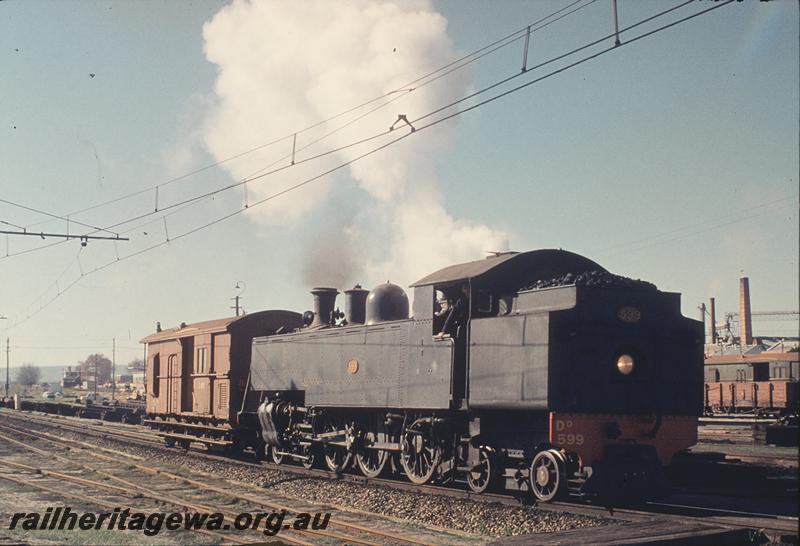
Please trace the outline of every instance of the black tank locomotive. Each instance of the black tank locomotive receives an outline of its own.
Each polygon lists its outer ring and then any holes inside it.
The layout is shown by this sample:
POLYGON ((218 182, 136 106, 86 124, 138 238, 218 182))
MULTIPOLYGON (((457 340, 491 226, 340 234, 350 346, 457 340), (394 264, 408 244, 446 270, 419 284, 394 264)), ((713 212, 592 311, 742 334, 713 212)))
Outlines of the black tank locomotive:
POLYGON ((257 430, 263 448, 275 463, 293 459, 308 467, 320 463, 337 472, 355 466, 368 477, 395 470, 415 483, 465 481, 477 493, 493 487, 530 491, 543 502, 570 491, 647 494, 660 485, 661 466, 668 464, 675 453, 696 443, 698 417, 703 409, 703 324, 680 315, 680 294, 659 291, 652 284, 615 276, 587 258, 561 250, 540 250, 522 253, 509 253, 444 268, 413 284, 413 314, 408 319, 408 300, 400 288, 386 283, 369 293, 356 289, 348 292, 345 321, 335 309, 336 289, 316 289, 314 322, 292 332, 253 338, 247 399, 238 425, 257 430), (446 296, 462 311, 450 322, 438 307, 437 294, 446 296), (440 332, 447 320, 448 332, 440 332))

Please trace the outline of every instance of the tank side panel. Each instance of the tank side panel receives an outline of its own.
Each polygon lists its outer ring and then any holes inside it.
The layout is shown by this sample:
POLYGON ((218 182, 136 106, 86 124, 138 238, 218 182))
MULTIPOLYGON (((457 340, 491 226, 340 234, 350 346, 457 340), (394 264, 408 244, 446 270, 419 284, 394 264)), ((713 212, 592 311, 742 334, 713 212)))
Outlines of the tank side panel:
POLYGON ((255 339, 253 343, 251 367, 251 382, 254 390, 277 391, 289 390, 304 391, 306 405, 352 407, 415 407, 426 408, 449 407, 449 387, 450 365, 437 367, 437 376, 446 375, 444 396, 440 387, 433 396, 431 388, 415 377, 422 367, 411 363, 418 361, 420 348, 409 344, 413 320, 388 322, 369 326, 335 328, 255 339))
POLYGON ((489 408, 548 409, 548 313, 536 315, 519 315, 473 319, 470 326, 469 405, 476 408, 489 408))
POLYGON ((453 355, 453 343, 452 339, 434 340, 432 334, 432 320, 428 319, 414 322, 407 340, 404 357, 405 370, 400 379, 406 387, 406 396, 403 407, 412 408, 450 408, 453 385, 453 373, 463 373, 463 367, 454 370, 453 355))

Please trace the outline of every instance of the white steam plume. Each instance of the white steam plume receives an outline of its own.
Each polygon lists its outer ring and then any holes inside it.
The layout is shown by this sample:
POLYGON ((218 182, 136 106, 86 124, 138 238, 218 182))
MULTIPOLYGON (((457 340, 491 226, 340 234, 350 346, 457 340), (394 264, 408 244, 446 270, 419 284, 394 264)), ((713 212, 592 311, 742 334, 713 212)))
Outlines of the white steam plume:
MULTIPOLYGON (((355 105, 392 91, 458 57, 446 32, 447 21, 425 1, 347 1, 311 0, 292 2, 275 0, 260 2, 233 1, 203 27, 207 60, 217 65, 216 102, 205 123, 205 145, 218 160, 313 124, 355 105)), ((441 266, 482 257, 485 250, 503 250, 508 246, 506 235, 484 225, 453 218, 446 210, 438 186, 434 161, 451 143, 452 124, 443 124, 350 165, 347 171, 306 186, 251 211, 251 217, 262 224, 293 224, 324 203, 335 182, 348 174, 369 196, 373 206, 355 217, 342 236, 370 260, 358 271, 349 271, 340 279, 368 275, 367 284, 389 279, 405 285, 441 266)), ((297 153, 297 160, 386 130, 402 112, 412 119, 464 95, 469 85, 469 75, 461 70, 428 86, 387 96, 396 101, 328 137, 318 145, 297 153)), ((353 158, 388 139, 384 139, 334 153, 323 160, 297 166, 247 186, 252 202, 353 158)), ((280 159, 276 166, 290 163, 281 157, 292 152, 292 139, 225 165, 236 179, 247 177, 280 159)), ((376 103, 296 137, 299 149, 380 103, 376 103)), ((401 123, 392 138, 409 131, 401 123)), ((320 252, 312 244, 307 253, 312 257, 320 252)))

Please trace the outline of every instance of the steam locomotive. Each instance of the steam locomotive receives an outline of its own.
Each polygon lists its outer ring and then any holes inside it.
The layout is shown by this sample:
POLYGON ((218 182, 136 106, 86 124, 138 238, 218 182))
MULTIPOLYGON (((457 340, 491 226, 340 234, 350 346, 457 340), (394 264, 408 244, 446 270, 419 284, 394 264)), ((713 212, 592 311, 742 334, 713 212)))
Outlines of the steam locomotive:
POLYGON ((187 446, 192 440, 233 449, 248 449, 279 464, 295 461, 307 467, 322 465, 335 472, 356 470, 370 478, 395 471, 416 484, 464 482, 478 494, 493 488, 531 492, 539 501, 549 501, 569 493, 649 496, 664 488, 661 470, 677 452, 697 443, 697 418, 703 411, 703 324, 680 315, 680 294, 659 291, 654 285, 614 275, 589 259, 567 251, 547 249, 518 253, 506 253, 438 270, 413 284, 413 313, 403 288, 386 282, 370 291, 358 287, 345 291, 345 312, 336 309, 336 288, 315 288, 313 312, 264 311, 243 317, 162 330, 147 337, 148 425, 160 430, 166 441, 187 446))

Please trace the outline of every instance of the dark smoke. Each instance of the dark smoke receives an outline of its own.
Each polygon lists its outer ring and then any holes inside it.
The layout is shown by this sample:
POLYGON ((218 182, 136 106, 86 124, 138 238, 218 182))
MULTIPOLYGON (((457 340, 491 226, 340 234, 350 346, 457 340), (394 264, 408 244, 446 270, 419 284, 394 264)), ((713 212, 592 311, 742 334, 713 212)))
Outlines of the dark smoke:
POLYGON ((318 286, 333 287, 343 290, 351 287, 357 282, 364 280, 358 278, 363 275, 363 258, 347 233, 332 231, 328 231, 318 234, 305 244, 302 258, 301 273, 304 284, 309 288, 318 286))

